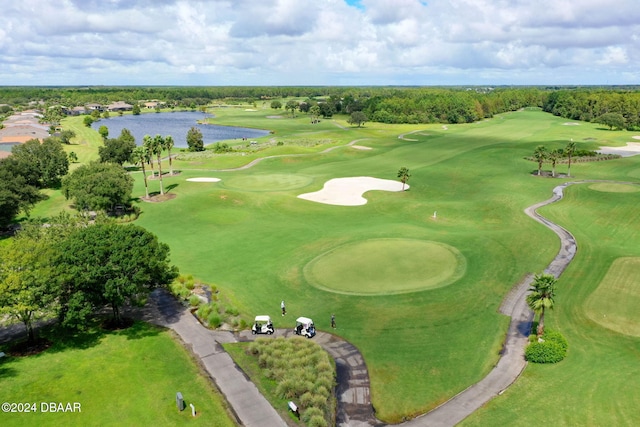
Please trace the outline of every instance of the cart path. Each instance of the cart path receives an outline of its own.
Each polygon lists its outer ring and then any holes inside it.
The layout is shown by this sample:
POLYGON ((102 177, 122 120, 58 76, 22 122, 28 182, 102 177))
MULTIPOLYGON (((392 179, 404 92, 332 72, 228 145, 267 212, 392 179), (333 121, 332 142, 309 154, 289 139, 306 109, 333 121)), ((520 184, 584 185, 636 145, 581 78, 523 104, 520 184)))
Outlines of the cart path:
MULTIPOLYGON (((264 160, 268 159, 288 157, 296 157, 307 156, 317 154, 324 154, 339 148, 348 147, 353 145, 361 141, 365 140, 370 138, 363 138, 361 139, 353 140, 348 143, 344 145, 333 146, 326 149, 317 153, 286 154, 268 156, 259 158, 254 160, 250 162, 245 165, 235 168, 221 169, 211 169, 208 171, 219 172, 224 172, 244 170, 252 167, 264 160)), ((205 170, 203 169, 183 169, 186 170, 205 170)))
MULTIPOLYGON (((225 396, 237 421, 247 427, 287 426, 287 424, 235 364, 220 344, 254 339, 249 330, 238 334, 210 330, 202 326, 186 308, 182 306, 165 290, 160 289, 153 292, 145 308, 134 312, 138 318, 173 330, 199 359, 211 378, 225 396)), ((501 356, 496 366, 486 377, 430 412, 400 425, 405 426, 454 426, 503 391, 517 379, 526 365, 524 351, 533 316, 524 299, 534 276, 528 275, 506 296, 499 311, 512 317, 501 356)), ((338 397, 337 425, 362 427, 385 425, 377 419, 370 401, 368 372, 362 356, 356 347, 336 336, 325 332, 319 332, 314 339, 336 360, 338 375, 336 393, 338 397)), ((561 239, 561 250, 544 271, 557 277, 564 271, 575 255, 577 248, 575 239, 568 231, 538 214, 536 209, 562 199, 564 189, 570 185, 591 182, 605 182, 638 185, 634 182, 594 181, 567 182, 553 189, 553 196, 549 199, 525 209, 526 214, 554 231, 561 239)), ((0 342, 22 335, 24 331, 19 326, 1 328, 0 333, 0 342)), ((276 330, 275 336, 293 336, 292 330, 276 330)))
MULTIPOLYGON (((401 425, 413 427, 421 426, 437 427, 448 427, 456 425, 502 392, 516 381, 526 366, 524 354, 534 315, 526 303, 526 296, 534 277, 530 273, 506 295, 499 312, 512 316, 499 361, 486 377, 428 413, 401 425)), ((543 272, 559 277, 573 259, 578 248, 574 236, 565 229, 538 214, 537 209, 561 200, 563 196, 563 190, 570 185, 591 182, 603 182, 601 181, 580 181, 564 183, 554 188, 551 198, 526 208, 525 214, 549 228, 560 238, 561 246, 558 253, 543 272)))

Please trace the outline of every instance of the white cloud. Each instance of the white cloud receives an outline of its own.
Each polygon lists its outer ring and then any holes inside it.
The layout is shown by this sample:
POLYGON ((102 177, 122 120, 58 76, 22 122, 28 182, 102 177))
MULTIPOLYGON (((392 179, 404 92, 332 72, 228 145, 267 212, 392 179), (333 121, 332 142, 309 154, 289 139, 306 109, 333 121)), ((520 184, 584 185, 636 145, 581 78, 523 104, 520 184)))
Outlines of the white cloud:
POLYGON ((351 7, 343 0, 48 0, 24 0, 3 4, 3 25, 0 31, 0 81, 10 84, 48 83, 55 84, 90 84, 99 79, 101 84, 185 84, 184 80, 206 84, 349 84, 463 84, 632 83, 639 67, 640 11, 635 0, 571 0, 428 0, 361 0, 358 7, 351 7))

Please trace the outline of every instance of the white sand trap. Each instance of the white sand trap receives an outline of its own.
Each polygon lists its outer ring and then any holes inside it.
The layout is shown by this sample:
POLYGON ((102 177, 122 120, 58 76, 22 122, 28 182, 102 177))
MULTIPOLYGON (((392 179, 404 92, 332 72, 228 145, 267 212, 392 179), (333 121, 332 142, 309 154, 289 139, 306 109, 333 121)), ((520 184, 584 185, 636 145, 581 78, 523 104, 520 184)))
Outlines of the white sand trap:
MULTIPOLYGON (((382 179, 370 177, 349 177, 332 179, 326 182, 322 190, 316 192, 301 194, 298 198, 325 204, 345 206, 357 206, 366 204, 367 200, 363 196, 364 192, 375 190, 389 191, 398 192, 402 191, 403 184, 398 181, 382 179)), ((409 188, 409 185, 404 185, 405 190, 409 188)))
POLYGON ((258 110, 254 109, 246 109, 243 111, 250 112, 254 112, 258 110))
POLYGON ((597 152, 604 154, 617 154, 623 157, 628 157, 640 154, 640 143, 634 142, 627 142, 627 145, 622 147, 601 147, 597 152))
POLYGON ((448 127, 445 125, 443 125, 442 128, 444 130, 448 130, 448 127))
POLYGON ((563 125, 568 126, 577 126, 581 125, 579 123, 571 122, 567 122, 563 123, 563 125))
POLYGON ((370 150, 373 148, 369 147, 356 145, 351 146, 355 149, 362 150, 370 150))
POLYGON ((266 118, 271 119, 281 119, 284 117, 280 115, 269 115, 271 116, 266 116, 266 118))
POLYGON ((633 139, 640 139, 640 136, 632 136, 633 139))
POLYGON ((192 178, 186 179, 186 181, 195 182, 218 182, 222 180, 218 178, 208 177, 198 177, 196 178, 192 178))

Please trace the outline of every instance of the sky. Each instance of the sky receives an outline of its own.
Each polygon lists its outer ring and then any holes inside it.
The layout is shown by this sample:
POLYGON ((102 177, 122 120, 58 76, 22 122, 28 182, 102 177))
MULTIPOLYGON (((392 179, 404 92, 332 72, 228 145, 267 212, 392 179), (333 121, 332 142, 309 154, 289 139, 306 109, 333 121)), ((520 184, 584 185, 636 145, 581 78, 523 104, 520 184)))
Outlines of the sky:
POLYGON ((636 0, 223 0, 3 0, 0 15, 0 85, 199 85, 214 86, 329 85, 333 86, 402 85, 614 85, 640 84, 640 6, 636 0))

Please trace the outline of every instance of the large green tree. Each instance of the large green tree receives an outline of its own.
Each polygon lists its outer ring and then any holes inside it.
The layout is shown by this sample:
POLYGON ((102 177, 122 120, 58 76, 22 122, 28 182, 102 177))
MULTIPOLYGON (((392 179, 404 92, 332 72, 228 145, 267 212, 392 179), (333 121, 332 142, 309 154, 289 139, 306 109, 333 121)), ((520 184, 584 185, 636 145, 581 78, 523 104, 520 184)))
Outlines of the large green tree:
POLYGON ((28 342, 33 343, 36 337, 33 327, 34 322, 38 319, 52 313, 51 308, 55 300, 54 295, 50 288, 51 266, 49 261, 54 249, 44 238, 40 238, 32 233, 19 232, 0 252, 0 313, 7 314, 23 323, 26 329, 28 342))
POLYGON ((196 127, 191 127, 187 133, 187 137, 186 138, 188 147, 188 151, 204 151, 204 145, 202 132, 196 127))
POLYGON ((129 205, 134 182, 132 177, 118 164, 92 162, 76 169, 63 180, 63 191, 67 199, 73 199, 77 210, 96 210, 113 211, 116 205, 129 205))
POLYGON ((537 336, 542 336, 544 332, 544 322, 545 310, 554 308, 555 286, 557 281, 556 277, 550 274, 543 273, 535 276, 526 299, 529 306, 539 317, 537 332, 537 336))
POLYGON ((69 167, 69 163, 67 155, 59 141, 55 138, 46 138, 42 143, 36 139, 29 140, 23 144, 16 145, 12 149, 12 155, 8 159, 8 164, 13 170, 14 174, 24 177, 27 184, 39 188, 58 187, 62 177, 68 173, 69 167))
POLYGON ((368 120, 365 114, 361 111, 354 111, 353 114, 352 112, 348 121, 351 124, 357 125, 357 127, 361 127, 368 120))
POLYGON ((36 187, 29 184, 24 177, 14 173, 13 162, 10 157, 0 161, 0 227, 7 226, 21 210, 28 215, 31 207, 43 197, 36 187))
POLYGON ((106 223, 85 227, 77 230, 60 243, 54 263, 58 273, 56 277, 61 289, 73 290, 83 295, 80 300, 71 301, 75 292, 66 293, 61 304, 65 306, 63 322, 67 324, 84 321, 88 311, 107 305, 111 307, 114 322, 118 324, 122 322, 121 309, 124 304, 143 305, 151 290, 168 284, 177 276, 177 268, 169 263, 169 248, 166 244, 160 243, 155 235, 136 225, 128 225, 124 226, 112 223, 106 223))
POLYGON ((109 138, 104 141, 104 145, 98 148, 100 159, 100 161, 104 163, 109 162, 121 165, 130 160, 131 154, 136 147, 135 138, 127 128, 121 130, 121 135, 117 138, 109 138))
POLYGON ((617 129, 624 129, 625 125, 625 119, 622 114, 618 113, 609 112, 601 115, 595 119, 595 122, 603 124, 609 127, 610 130, 617 129))

